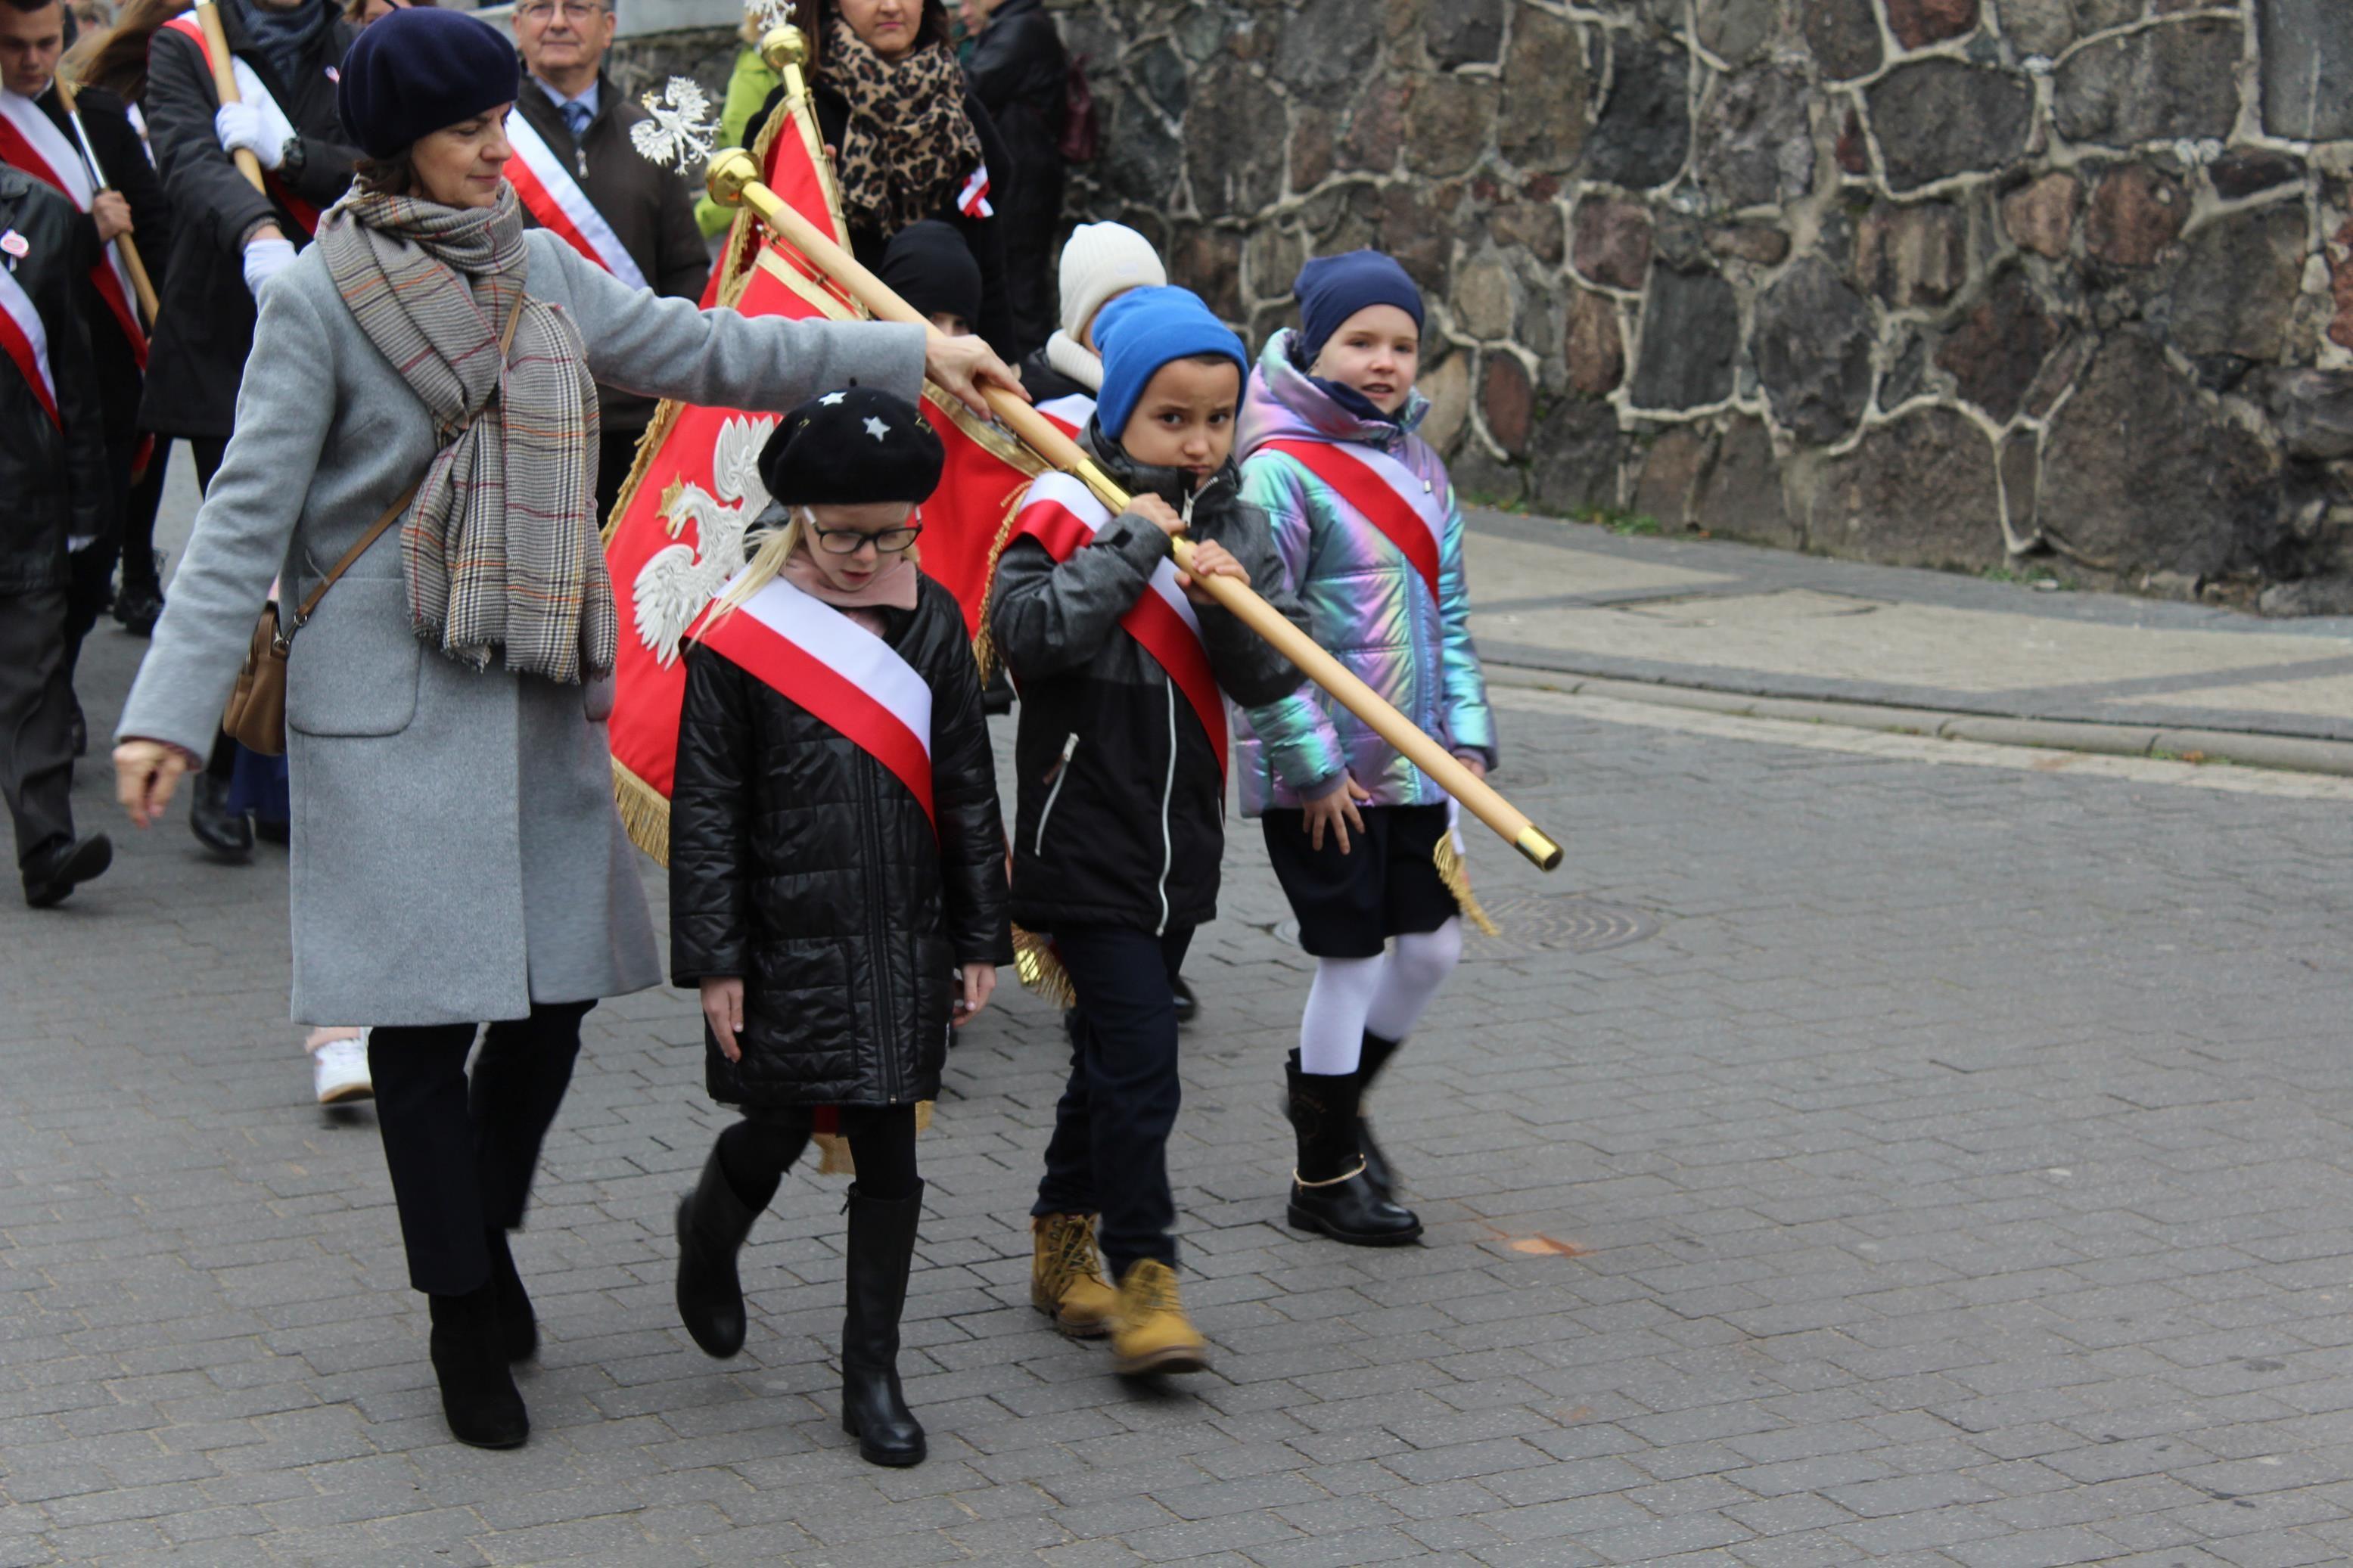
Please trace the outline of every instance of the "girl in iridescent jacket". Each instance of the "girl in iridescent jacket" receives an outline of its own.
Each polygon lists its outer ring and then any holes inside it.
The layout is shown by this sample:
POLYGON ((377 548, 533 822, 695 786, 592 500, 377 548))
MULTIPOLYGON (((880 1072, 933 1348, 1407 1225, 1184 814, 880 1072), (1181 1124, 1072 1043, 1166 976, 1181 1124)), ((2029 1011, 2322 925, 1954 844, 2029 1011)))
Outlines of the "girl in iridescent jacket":
MULTIPOLYGON (((1480 664, 1469 633, 1461 516, 1442 459, 1415 431, 1429 405, 1414 389, 1424 308, 1417 287, 1390 257, 1364 250, 1308 262, 1296 285, 1303 325, 1268 342, 1248 384, 1238 441, 1244 499, 1266 513, 1289 582, 1307 608, 1314 638, 1479 774, 1495 765, 1497 742, 1480 664)), ((1434 852, 1450 827, 1450 799, 1433 781, 1311 683, 1277 702, 1235 712, 1232 752, 1244 816, 1259 816, 1272 864, 1299 920, 1302 945, 1319 961, 1286 1075, 1299 1157, 1287 1207, 1292 1225, 1355 1245, 1402 1245, 1421 1234, 1419 1217, 1396 1201, 1397 1181, 1361 1114, 1361 1098, 1431 1001, 1461 954, 1461 910, 1438 873, 1434 852)))

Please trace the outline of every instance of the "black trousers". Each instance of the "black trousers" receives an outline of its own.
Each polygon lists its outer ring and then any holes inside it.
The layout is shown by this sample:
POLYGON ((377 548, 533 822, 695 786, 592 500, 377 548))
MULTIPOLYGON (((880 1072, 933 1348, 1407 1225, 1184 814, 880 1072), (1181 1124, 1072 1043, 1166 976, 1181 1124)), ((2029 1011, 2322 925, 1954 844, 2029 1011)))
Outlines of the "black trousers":
POLYGON ((125 591, 141 588, 160 591, 160 577, 154 559, 153 529, 167 473, 171 439, 158 435, 153 441, 147 469, 129 489, 124 504, 121 556, 121 580, 125 591))
POLYGON ((112 546, 102 542, 69 554, 65 634, 68 681, 73 679, 83 642, 112 604, 112 577, 118 551, 112 546))
POLYGON ((1077 1005, 1066 1020, 1073 1051, 1071 1075, 1060 1101, 1033 1215, 1096 1213, 1099 1241, 1113 1281, 1142 1258, 1175 1263, 1174 1203, 1165 1151, 1180 1103, 1177 1022, 1172 984, 1194 933, 1189 926, 1160 934, 1119 928, 1071 928, 1054 932, 1055 946, 1077 992, 1077 1005))
POLYGON ((71 727, 76 710, 67 657, 68 593, 60 588, 0 595, 0 791, 11 814, 18 865, 73 837, 70 795, 72 764, 71 727))
POLYGON ((414 1288, 436 1295, 464 1295, 490 1279, 488 1231, 520 1228, 542 1143, 571 1079, 579 1047, 580 1024, 596 1002, 533 1004, 528 1018, 490 1024, 470 1080, 465 1062, 480 1025, 375 1027, 369 1037, 369 1060, 380 1127, 414 1288))

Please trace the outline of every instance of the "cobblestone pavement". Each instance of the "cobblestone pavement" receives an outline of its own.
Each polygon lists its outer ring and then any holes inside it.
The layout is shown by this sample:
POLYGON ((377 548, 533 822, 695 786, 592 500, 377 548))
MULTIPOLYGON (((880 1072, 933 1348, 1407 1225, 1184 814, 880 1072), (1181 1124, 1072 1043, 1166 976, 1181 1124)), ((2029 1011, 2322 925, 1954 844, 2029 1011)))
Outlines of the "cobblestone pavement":
MULTIPOLYGON (((2344 1030, 2353 1002, 2347 782, 1866 735, 1506 689, 1507 784, 1570 848, 1549 881, 1481 841, 1473 863, 1511 935, 1473 956, 1394 1070, 1378 1115, 1430 1232, 1421 1248, 1367 1254, 1286 1233, 1277 1069, 1306 979, 1252 833, 1237 832, 1226 916, 1194 950, 1206 1015, 1187 1037, 1187 1106, 1175 1152, 1191 1305, 1215 1345, 1216 1372, 1139 1394, 1108 1376, 1102 1349, 1062 1342, 1027 1305, 1025 1208, 1060 1065, 1050 1016, 1021 995, 974 1027, 923 1153, 931 1187, 902 1363, 933 1458, 906 1473, 864 1467, 837 1428, 829 1347, 839 1316, 839 1184, 796 1173, 745 1256, 756 1321, 742 1358, 706 1361, 673 1321, 669 1211, 721 1121, 700 1095, 693 1008, 664 992, 601 1007, 518 1252, 546 1322, 527 1449, 500 1456, 453 1446, 442 1430, 371 1118, 321 1113, 285 1013, 284 882, 274 850, 242 870, 204 863, 177 813, 61 912, 0 916, 0 1564, 50 1563, 2304 1563, 2353 1559, 2353 1185, 2344 1030)), ((140 645, 109 631, 90 649, 93 730, 103 731, 140 645)), ((96 767, 79 801, 106 819, 96 767)))

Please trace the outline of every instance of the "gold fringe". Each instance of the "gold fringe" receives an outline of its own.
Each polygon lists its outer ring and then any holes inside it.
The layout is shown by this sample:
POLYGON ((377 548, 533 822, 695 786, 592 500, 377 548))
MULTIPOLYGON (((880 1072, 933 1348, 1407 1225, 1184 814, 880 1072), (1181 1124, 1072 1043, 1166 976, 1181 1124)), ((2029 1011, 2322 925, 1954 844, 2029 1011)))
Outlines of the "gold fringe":
POLYGON ((1482 933, 1489 937, 1500 936, 1500 930, 1481 905, 1472 890, 1464 857, 1456 846, 1454 833, 1450 830, 1440 836, 1433 853, 1435 868, 1441 881, 1455 900, 1462 913, 1482 933))
POLYGON ((1012 928, 1017 973, 1023 986, 1058 1007, 1068 1008, 1075 1005, 1075 990, 1068 973, 1052 951, 1050 941, 1016 924, 1012 928))
POLYGON ((661 794, 617 758, 611 761, 615 801, 626 832, 638 849, 666 868, 670 847, 670 803, 661 794))
MULTIPOLYGON (((817 1170, 817 1174, 855 1176, 856 1171, 853 1157, 848 1139, 833 1133, 818 1133, 813 1135, 820 1152, 820 1161, 817 1170)), ((915 1107, 916 1128, 918 1134, 927 1131, 933 1121, 934 1101, 918 1101, 915 1107)))

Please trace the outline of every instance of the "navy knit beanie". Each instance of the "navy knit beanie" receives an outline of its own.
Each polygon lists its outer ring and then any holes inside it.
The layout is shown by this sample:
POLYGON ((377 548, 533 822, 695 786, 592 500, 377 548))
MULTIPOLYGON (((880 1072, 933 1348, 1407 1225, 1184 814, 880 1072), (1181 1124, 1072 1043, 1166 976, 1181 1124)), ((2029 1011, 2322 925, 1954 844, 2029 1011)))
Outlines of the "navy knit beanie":
POLYGON ((1311 366, 1330 337, 1353 315, 1372 306, 1389 305, 1405 311, 1419 329, 1424 323, 1424 307, 1419 290, 1401 266, 1387 254, 1366 249, 1309 260, 1302 269, 1294 288, 1303 320, 1299 342, 1301 363, 1311 366))
POLYGON ((516 99, 521 71, 512 45, 487 24, 465 12, 417 6, 396 11, 364 28, 342 62, 337 103, 341 124, 371 159, 388 159, 426 136, 516 99))
POLYGON ((1105 367, 1095 416, 1102 430, 1114 440, 1119 439, 1154 374, 1171 362, 1204 354, 1229 358, 1246 381, 1250 370, 1242 342, 1194 293, 1176 287, 1136 289, 1112 300, 1097 315, 1092 331, 1105 367))

